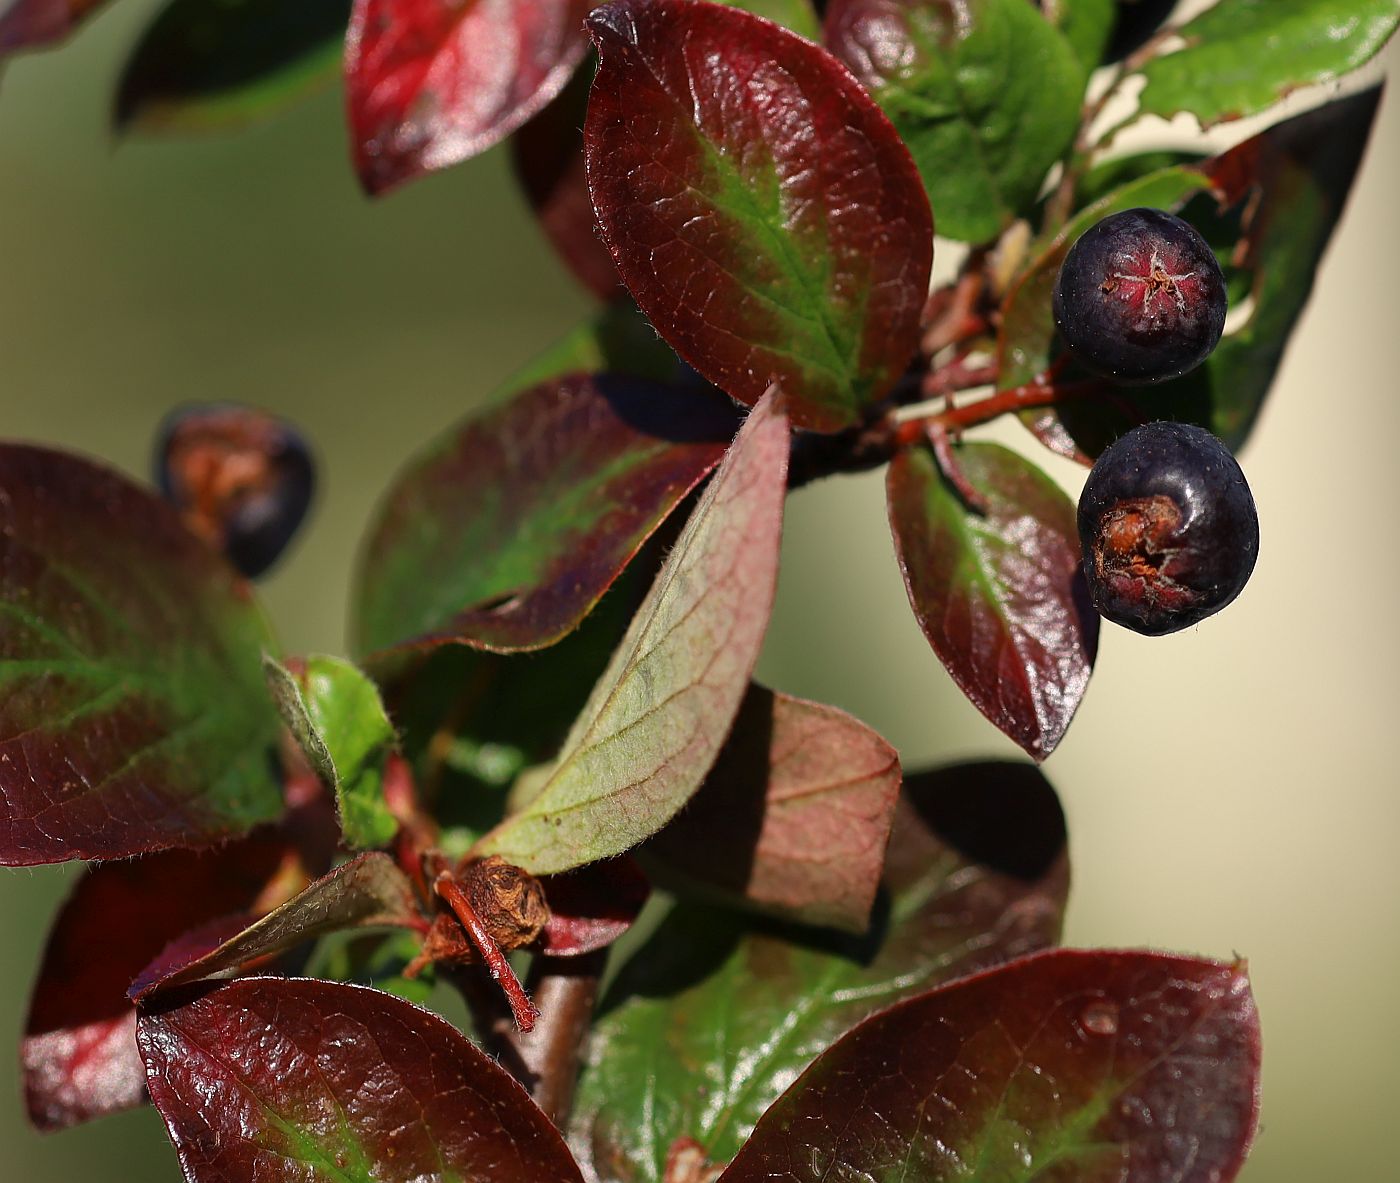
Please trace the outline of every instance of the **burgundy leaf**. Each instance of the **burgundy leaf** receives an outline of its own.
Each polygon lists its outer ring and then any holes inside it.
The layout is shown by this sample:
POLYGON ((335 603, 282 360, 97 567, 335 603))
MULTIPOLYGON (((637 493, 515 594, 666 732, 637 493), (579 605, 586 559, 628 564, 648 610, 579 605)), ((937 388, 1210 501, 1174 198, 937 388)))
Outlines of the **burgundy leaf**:
POLYGON ((635 861, 626 855, 541 879, 550 911, 550 918, 541 938, 541 952, 558 957, 578 956, 608 946, 630 928, 650 894, 649 882, 635 861))
POLYGON ((261 958, 284 952, 306 941, 354 927, 393 926, 427 930, 410 881, 387 855, 372 851, 355 858, 316 881, 256 922, 212 948, 191 947, 192 959, 182 961, 168 953, 148 967, 131 986, 130 997, 140 1003, 162 990, 214 976, 226 976, 261 958))
POLYGON ((902 773, 896 751, 875 732, 838 709, 754 686, 750 688, 730 735, 704 785, 677 819, 644 847, 664 870, 678 872, 682 883, 798 921, 864 932, 879 883, 902 773))
POLYGON ((210 852, 169 851, 91 868, 79 881, 55 920, 35 984, 21 1047, 26 1107, 31 1121, 40 1129, 57 1129, 139 1104, 145 1095, 144 1075, 133 1038, 135 1012, 126 995, 131 981, 148 962, 189 928, 230 912, 261 912, 298 891, 306 876, 290 843, 270 831, 259 831, 240 841, 210 852))
POLYGON ((60 40, 70 34, 90 12, 100 6, 105 0, 11 0, 0 15, 0 58, 14 50, 60 40))
POLYGON ((223 985, 172 1009, 140 1016, 137 1033, 153 1101, 161 1111, 189 1183, 268 1183, 333 1179, 353 1183, 411 1183, 452 1178, 481 1183, 580 1183, 581 1176, 559 1133, 511 1076, 443 1019, 391 995, 350 984, 254 977, 223 985))
POLYGON ((710 391, 677 388, 619 376, 574 375, 542 383, 477 416, 399 478, 371 536, 362 567, 356 615, 359 648, 370 652, 395 647, 426 649, 452 642, 504 653, 552 644, 577 626, 665 517, 721 458, 738 425, 730 403, 710 391))
POLYGON ((581 25, 591 0, 355 0, 347 37, 345 62, 348 108, 356 169, 366 190, 374 195, 413 177, 463 161, 495 144, 541 109, 564 86, 588 45, 581 25))
POLYGON ((1099 622, 1084 587, 1074 505, 1055 483, 1017 454, 999 446, 982 444, 959 447, 955 456, 972 486, 988 502, 985 514, 969 510, 942 475, 930 450, 910 448, 895 458, 886 477, 890 521, 910 601, 923 632, 953 678, 976 707, 1035 759, 1044 759, 1060 741, 1086 689, 1097 648, 1099 622))
POLYGON ((600 300, 612 300, 626 294, 611 255, 600 238, 585 171, 582 128, 593 71, 585 65, 558 96, 511 138, 512 159, 517 177, 545 235, 577 279, 600 300))
POLYGON ((805 1183, 835 1179, 916 1179, 926 1183, 970 1179, 1049 1179, 1086 1183, 1228 1183, 1240 1168, 1257 1122, 1259 1055, 1257 1014, 1243 967, 1154 953, 1063 951, 1038 954, 899 1003, 865 1021, 823 1054, 765 1114, 722 1178, 723 1183, 805 1183))
POLYGON ((840 63, 811 42, 743 11, 687 0, 621 0, 594 10, 588 23, 601 58, 584 129, 588 178, 603 237, 631 294, 664 338, 704 377, 751 406, 774 381, 784 386, 795 425, 829 432, 850 425, 901 376, 916 348, 933 249, 927 198, 908 152, 883 114, 840 63))

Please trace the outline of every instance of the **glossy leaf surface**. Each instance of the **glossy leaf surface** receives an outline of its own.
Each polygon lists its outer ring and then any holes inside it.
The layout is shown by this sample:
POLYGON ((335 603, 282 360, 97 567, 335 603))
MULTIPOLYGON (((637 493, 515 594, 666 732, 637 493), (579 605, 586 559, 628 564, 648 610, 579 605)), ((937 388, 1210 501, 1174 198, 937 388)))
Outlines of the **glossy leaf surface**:
POLYGON ((498 854, 535 874, 550 874, 621 853, 653 834, 695 793, 716 758, 748 685, 767 626, 775 592, 791 434, 779 391, 774 389, 752 411, 689 521, 567 739, 548 779, 531 802, 482 839, 477 854, 498 854))
POLYGON ((59 40, 69 35, 90 12, 101 6, 104 0, 11 0, 0 14, 0 58, 15 50, 40 45, 59 40))
POLYGON ((189 1183, 246 1183, 282 1180, 335 1180, 339 1183, 415 1183, 422 1180, 471 1180, 475 1183, 580 1183, 580 1174, 557 1131, 510 1075, 442 1018, 377 990, 330 982, 262 978, 228 983, 169 1010, 142 1015, 137 1032, 154 1102, 164 1118, 189 1183))
POLYGON ((371 651, 398 645, 422 649, 454 641, 500 652, 547 646, 575 628, 658 525, 721 457, 738 424, 729 403, 711 392, 664 386, 621 377, 574 375, 532 387, 505 404, 481 413, 399 478, 374 529, 361 568, 357 621, 358 648, 371 651))
POLYGON ((704 377, 750 406, 776 381, 787 391, 794 425, 829 432, 849 425, 901 375, 917 347, 918 317, 927 291, 932 245, 929 206, 908 153, 879 109, 830 55, 784 30, 740 11, 687 0, 622 0, 595 10, 588 22, 601 59, 584 128, 588 178, 602 233, 629 291, 663 337, 704 377))
POLYGON ((1067 39, 1026 0, 973 0, 955 5, 942 0, 833 0, 826 13, 825 41, 877 100, 909 147, 928 192, 941 235, 972 242, 991 240, 1034 200, 1049 167, 1069 145, 1077 127, 1085 74, 1067 39))
POLYGON ((161 990, 215 976, 225 976, 252 961, 289 950, 306 941, 351 928, 381 926, 426 929, 409 880, 386 854, 371 852, 359 856, 317 880, 238 934, 179 966, 164 958, 131 986, 130 996, 140 1002, 161 990))
POLYGON ((264 910, 280 902, 306 882, 290 843, 269 831, 260 832, 210 852, 165 851, 128 861, 109 862, 86 870, 55 919, 35 983, 21 1046, 24 1098, 29 1118, 40 1130, 61 1128, 140 1104, 145 1098, 145 1076, 134 1042, 135 1012, 126 994, 133 979, 166 945, 191 928, 220 915, 264 910))
POLYGON ((989 502, 985 515, 969 510, 942 475, 930 450, 906 449, 892 462, 886 478, 890 521, 910 603, 924 633, 955 681, 977 708, 1035 759, 1044 759, 1060 741, 1086 689, 1097 648, 1099 622, 1083 579, 1074 505, 1056 483, 1016 453, 992 444, 968 444, 957 449, 957 460, 971 484, 989 502))
POLYGON ((188 532, 169 505, 110 470, 73 455, 22 445, 0 445, 0 864, 24 865, 84 858, 122 857, 172 846, 206 846, 280 815, 283 798, 271 757, 278 721, 260 680, 259 653, 272 643, 249 590, 217 556, 188 532))
POLYGON ((682 885, 788 919, 861 933, 866 929, 880 880, 886 844, 901 781, 898 753, 875 732, 841 710, 753 685, 748 692, 730 734, 705 783, 680 816, 648 842, 644 852, 664 869, 663 879, 678 876, 682 885))
POLYGON ((291 734, 322 783, 334 793, 345 843, 354 848, 376 848, 390 843, 399 825, 387 806, 383 790, 384 761, 395 744, 395 733, 375 684, 351 663, 335 657, 313 656, 295 663, 295 670, 266 657, 263 662, 269 689, 291 734))
POLYGON ((768 1112, 722 1177, 722 1183, 757 1183, 778 1178, 795 1183, 834 1179, 1023 1180, 1035 1178, 1094 1183, 1228 1183, 1239 1171, 1258 1119, 1259 1024, 1244 967, 1152 953, 1063 950, 1043 953, 905 1001, 860 1025, 816 1061, 768 1112))
POLYGON ((587 42, 581 24, 591 4, 586 0, 355 0, 347 37, 345 64, 349 118, 355 167, 366 190, 374 195, 423 173, 453 165, 483 151, 521 125, 560 91, 585 53, 587 42))
POLYGON ((1180 28, 1185 47, 1150 61, 1142 72, 1147 82, 1140 98, 1139 113, 1170 117, 1181 111, 1191 112, 1205 127, 1260 112, 1302 86, 1332 80, 1362 65, 1380 50, 1400 22, 1400 4, 1395 0, 1223 0, 1180 28))
POLYGON ((150 132, 196 132, 244 125, 282 109, 336 77, 351 0, 227 0, 172 0, 148 27, 125 66, 115 100, 114 123, 117 129, 150 132))
POLYGON ((626 966, 604 1002, 579 1088, 573 1142, 580 1159, 603 1179, 617 1183, 660 1183, 667 1150, 680 1135, 697 1138, 711 1160, 723 1162, 735 1154, 765 1109, 813 1058, 850 1027, 883 1006, 948 980, 1055 943, 1068 880, 1063 816, 1053 791, 1038 770, 1023 764, 984 763, 910 776, 892 831, 883 896, 872 931, 863 938, 826 937, 698 906, 680 905, 626 966))

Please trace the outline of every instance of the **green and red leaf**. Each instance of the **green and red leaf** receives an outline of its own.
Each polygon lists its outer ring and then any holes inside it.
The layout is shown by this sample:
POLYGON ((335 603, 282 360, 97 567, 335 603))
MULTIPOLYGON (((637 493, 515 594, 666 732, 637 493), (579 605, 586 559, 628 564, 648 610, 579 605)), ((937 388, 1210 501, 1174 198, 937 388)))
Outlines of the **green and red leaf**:
POLYGON ((720 750, 745 693, 771 613, 776 586, 791 430, 776 387, 751 413, 704 494, 576 722, 547 778, 531 800, 478 843, 476 854, 497 854, 535 874, 552 874, 621 853, 657 832, 699 788, 720 750))
POLYGON ((1243 966, 1149 952, 1050 951, 947 985, 892 1007, 862 1023, 816 1060, 766 1114, 719 1181, 723 1183, 814 1183, 835 1178, 945 1180, 1050 1178, 1088 1183, 1229 1183, 1238 1173, 1257 1125, 1260 1048, 1257 1014, 1243 966))
POLYGON ((562 89, 588 47, 582 24, 592 0, 355 0, 347 37, 345 63, 349 120, 355 166, 365 190, 374 195, 429 171, 444 168, 479 154, 528 120, 562 89))
POLYGON ((371 652, 396 647, 421 651, 451 642, 504 653, 550 645, 575 628, 670 511, 718 462, 738 423, 728 402, 708 390, 671 387, 626 377, 574 375, 541 383, 476 417, 401 475, 378 518, 361 564, 355 618, 358 650, 371 652))
POLYGON ((186 529, 171 506, 112 471, 73 455, 25 445, 0 445, 0 864, 25 865, 79 858, 117 858, 175 846, 208 846, 278 817, 284 806, 273 757, 279 722, 262 684, 260 656, 272 641, 248 587, 217 555, 186 529))
POLYGON ((787 391, 794 425, 827 432, 849 426, 900 377, 915 352, 931 262, 931 215, 916 169, 893 127, 845 69, 827 53, 792 33, 742 11, 688 0, 621 0, 596 9, 588 21, 600 58, 584 131, 588 178, 601 231, 629 291, 661 334, 703 377, 750 406, 776 381, 787 391))
POLYGON ((995 445, 973 444, 957 448, 956 461, 973 488, 986 499, 986 512, 970 509, 940 471, 931 449, 907 448, 891 464, 887 477, 889 516, 909 600, 924 634, 961 689, 978 709, 1036 760, 1044 760, 1060 741, 1087 687, 1097 648, 1099 621, 1085 587, 1073 502, 1052 480, 1018 454, 995 445))
POLYGON ((330 982, 257 978, 222 985, 176 1006, 140 1016, 137 1035, 153 1101, 163 1116, 189 1183, 249 1183, 253 1180, 333 1179, 347 1183, 409 1183, 429 1179, 469 1179, 476 1183, 581 1183, 580 1173, 557 1130, 510 1075, 446 1021, 405 1001, 372 989, 330 982))
POLYGON ((865 931, 882 873, 885 850, 902 776, 897 752, 877 733, 838 709, 752 685, 727 740, 704 785, 678 817, 643 847, 649 860, 658 864, 663 882, 797 922, 834 927, 857 933, 865 931))
POLYGON ((126 994, 132 981, 150 961, 191 928, 230 913, 258 913, 276 905, 300 888, 307 878, 292 843, 272 830, 261 830, 237 842, 206 853, 174 850, 92 867, 80 879, 55 919, 34 986, 21 1051, 25 1105, 32 1124, 44 1130, 61 1128, 140 1104, 145 1098, 145 1074, 134 1041, 135 1011, 126 994))
POLYGON ((555 957, 578 956, 608 947, 632 926, 650 896, 650 883, 634 859, 625 856, 580 867, 573 871, 545 877, 541 880, 551 916, 540 938, 540 952, 555 957))
POLYGON ((722 1162, 734 1156, 766 1108, 809 1062, 849 1028, 882 1007, 935 985, 1056 943, 1068 882, 1064 819, 1054 792, 1038 770, 1025 764, 984 763, 909 776, 892 830, 877 924, 861 938, 802 930, 689 904, 677 907, 626 965, 603 1003, 579 1087, 572 1138, 575 1151, 594 1176, 616 1183, 663 1183, 667 1149, 681 1136, 697 1139, 707 1158, 722 1162))

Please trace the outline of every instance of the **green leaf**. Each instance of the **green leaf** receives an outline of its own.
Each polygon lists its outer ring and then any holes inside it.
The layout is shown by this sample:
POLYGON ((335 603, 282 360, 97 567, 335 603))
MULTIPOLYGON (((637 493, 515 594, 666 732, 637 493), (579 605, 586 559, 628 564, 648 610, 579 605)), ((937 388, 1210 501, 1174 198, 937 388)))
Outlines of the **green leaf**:
POLYGON ((385 803, 382 791, 383 762, 395 743, 395 733, 374 683, 349 661, 327 656, 310 656, 295 671, 269 657, 264 657, 264 672, 279 712, 318 777, 335 794, 344 840, 353 848, 374 848, 388 845, 399 825, 385 803))
POLYGON ((695 1137, 711 1160, 724 1161, 737 1152, 758 1118, 811 1059, 857 1022, 903 997, 1056 942, 1068 879, 1063 816, 1050 784, 1030 765, 988 762, 910 776, 894 821, 876 923, 864 938, 828 937, 692 905, 679 905, 627 964, 603 1003, 579 1086, 571 1138, 577 1156, 604 1183, 660 1183, 667 1149, 680 1136, 695 1137))
POLYGON ((1040 6, 1047 20, 1060 31, 1072 48, 1086 75, 1098 65, 1111 38, 1119 13, 1119 0, 1039 0, 1040 6))
POLYGON ((623 852, 657 831, 696 791, 715 760, 747 687, 767 625, 775 590, 791 434, 776 387, 754 408, 701 500, 571 732, 549 779, 526 807, 487 835, 476 847, 479 855, 497 854, 535 874, 552 874, 623 852))
POLYGON ((1147 83, 1140 99, 1138 115, 1155 114, 1168 119, 1180 112, 1192 113, 1204 127, 1263 111, 1297 88, 1338 78, 1369 61, 1391 36, 1400 20, 1400 0, 1223 0, 1180 29, 1185 47, 1149 62, 1142 71, 1147 83))
POLYGON ((820 21, 810 0, 724 0, 729 7, 735 7, 775 22, 812 41, 820 41, 821 33, 820 21))
POLYGON ((942 0, 832 0, 826 19, 826 42, 873 95, 908 145, 930 197, 938 234, 972 243, 990 240, 1034 202, 1048 169, 1071 143, 1078 125, 1085 71, 1066 39, 1025 0, 973 0, 953 6, 942 0))
POLYGON ((211 549, 188 531, 168 504, 114 472, 73 455, 24 445, 0 445, 0 864, 25 865, 79 858, 117 858, 174 846, 209 846, 281 815, 283 803, 275 761, 278 721, 261 681, 260 654, 273 643, 248 586, 211 549))
POLYGON ((341 61, 350 0, 173 0, 146 30, 124 69, 116 100, 114 122, 117 129, 150 132, 197 132, 244 125, 276 112, 335 79, 341 61))

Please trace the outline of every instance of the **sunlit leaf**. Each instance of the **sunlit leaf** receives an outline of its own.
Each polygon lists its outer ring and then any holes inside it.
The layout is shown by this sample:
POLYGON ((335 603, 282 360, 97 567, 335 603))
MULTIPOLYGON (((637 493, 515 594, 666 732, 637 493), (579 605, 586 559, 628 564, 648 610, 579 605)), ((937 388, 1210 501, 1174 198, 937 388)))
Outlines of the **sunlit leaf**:
POLYGON ((694 512, 570 734, 548 780, 530 803, 481 840, 477 854, 498 854, 536 874, 550 874, 621 853, 657 831, 693 795, 714 762, 746 690, 767 625, 775 591, 791 430, 776 388, 752 411, 694 512))

